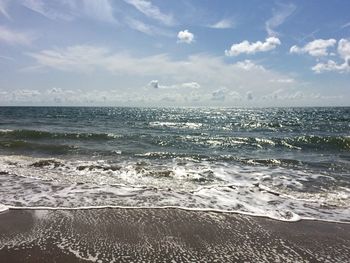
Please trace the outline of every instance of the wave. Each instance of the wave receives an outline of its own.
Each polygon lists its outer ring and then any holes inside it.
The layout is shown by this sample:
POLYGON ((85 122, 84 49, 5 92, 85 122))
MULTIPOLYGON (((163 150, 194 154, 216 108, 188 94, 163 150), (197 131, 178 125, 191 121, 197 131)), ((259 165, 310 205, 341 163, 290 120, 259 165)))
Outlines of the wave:
POLYGON ((67 145, 63 145, 45 144, 35 143, 19 140, 14 140, 12 141, 0 141, 0 147, 4 148, 8 150, 15 150, 28 151, 43 152, 51 154, 65 154, 74 151, 75 151, 79 148, 77 146, 67 145))
POLYGON ((294 138, 290 138, 284 139, 284 141, 292 145, 303 148, 320 149, 324 149, 345 150, 349 150, 350 148, 350 137, 348 136, 317 136, 312 135, 308 136, 299 136, 294 138))
MULTIPOLYGON (((15 130, 0 129, 0 144, 4 147, 10 143, 15 147, 26 140, 35 140, 66 139, 82 141, 112 141, 117 139, 127 141, 131 143, 144 143, 164 147, 179 148, 183 150, 190 149, 194 147, 205 147, 222 149, 247 148, 263 149, 272 148, 287 148, 291 150, 350 150, 350 136, 326 136, 310 135, 290 137, 249 137, 213 136, 203 133, 182 136, 178 134, 165 135, 153 134, 124 134, 124 135, 108 133, 75 133, 53 132, 37 130, 27 130, 23 129, 15 130)), ((201 129, 201 125, 194 123, 182 123, 154 122, 149 124, 154 127, 201 129)))
POLYGON ((309 150, 307 149, 316 150, 350 150, 350 136, 321 136, 311 135, 307 136, 285 137, 269 137, 265 138, 253 137, 211 137, 191 136, 187 135, 187 136, 180 137, 182 141, 192 143, 196 145, 202 145, 210 147, 219 148, 244 148, 249 147, 262 149, 265 148, 278 148, 278 147, 291 149, 292 150, 309 150))
POLYGON ((9 207, 25 209, 88 209, 109 207, 128 208, 179 208, 179 204, 184 208, 189 210, 212 211, 232 213, 244 213, 256 216, 260 215, 279 220, 292 221, 299 217, 343 221, 350 222, 350 216, 348 212, 349 188, 328 188, 320 187, 312 191, 306 191, 303 184, 319 182, 325 178, 318 174, 312 174, 300 171, 295 175, 291 169, 277 167, 272 169, 268 167, 264 168, 255 166, 225 166, 203 162, 197 163, 189 161, 181 164, 177 162, 161 165, 150 162, 109 162, 101 160, 91 161, 35 158, 20 156, 8 156, 0 158, 0 204, 4 204, 0 209, 4 211, 9 207))
POLYGON ((114 139, 120 137, 119 135, 108 133, 66 133, 52 132, 36 130, 28 130, 22 129, 16 130, 2 129, 0 132, 0 138, 11 139, 68 139, 91 140, 109 140, 114 139))

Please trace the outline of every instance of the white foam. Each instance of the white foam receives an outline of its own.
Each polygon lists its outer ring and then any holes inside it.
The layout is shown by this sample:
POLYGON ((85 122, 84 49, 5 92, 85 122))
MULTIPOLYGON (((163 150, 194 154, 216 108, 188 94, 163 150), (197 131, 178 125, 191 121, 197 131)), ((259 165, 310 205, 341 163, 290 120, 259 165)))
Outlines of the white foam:
POLYGON ((183 122, 166 122, 157 121, 153 122, 150 122, 149 125, 153 127, 163 127, 174 128, 178 128, 185 129, 183 128, 192 129, 200 129, 198 128, 202 127, 202 123, 183 122))
POLYGON ((2 213, 10 209, 9 208, 9 207, 5 205, 1 204, 0 205, 0 213, 2 213))
POLYGON ((7 129, 0 129, 0 132, 3 133, 9 133, 14 131, 15 130, 7 129))
POLYGON ((151 206, 147 207, 141 206, 120 206, 106 205, 104 206, 92 206, 70 207, 50 207, 42 206, 28 207, 22 206, 24 207, 9 206, 8 209, 17 210, 49 210, 53 211, 58 210, 72 210, 70 211, 79 210, 107 209, 146 209, 144 210, 153 209, 178 209, 187 211, 200 212, 212 212, 217 213, 238 214, 256 217, 268 218, 279 221, 288 222, 297 222, 302 220, 315 221, 325 222, 346 224, 350 224, 350 222, 322 219, 310 217, 303 217, 298 215, 294 213, 288 219, 277 216, 263 214, 259 214, 241 211, 235 210, 209 209, 211 208, 193 208, 177 206, 151 206))
POLYGON ((160 164, 144 162, 140 164, 129 162, 118 163, 119 168, 115 168, 112 164, 102 160, 92 161, 69 161, 54 159, 54 162, 38 167, 31 165, 43 159, 15 156, 10 157, 0 157, 0 171, 8 171, 0 176, 0 201, 6 208, 19 209, 23 208, 44 209, 48 208, 57 209, 127 208, 177 208, 193 210, 240 213, 257 216, 262 216, 285 221, 295 221, 303 218, 342 222, 350 222, 349 202, 350 196, 347 187, 320 192, 309 192, 301 191, 304 181, 308 183, 312 176, 318 178, 323 175, 311 175, 302 171, 291 175, 289 169, 253 166, 236 166, 225 163, 196 162, 182 159, 175 159, 164 167, 160 164), (55 162, 61 164, 55 168, 55 162))
MULTIPOLYGON (((71 211, 78 210, 82 210, 105 209, 161 209, 178 209, 188 211, 205 212, 228 213, 239 214, 258 217, 263 217, 281 221, 290 222, 295 222, 299 221, 303 218, 294 213, 288 218, 279 217, 277 212, 276 216, 272 215, 262 214, 247 212, 236 210, 230 210, 207 208, 193 208, 178 206, 130 206, 106 205, 101 206, 90 206, 68 207, 61 207, 39 206, 32 206, 34 207, 28 206, 9 206, 9 209, 16 210, 73 210, 71 211)), ((313 218, 304 218, 307 220, 318 220, 313 218)), ((341 223, 347 223, 346 221, 341 223)))

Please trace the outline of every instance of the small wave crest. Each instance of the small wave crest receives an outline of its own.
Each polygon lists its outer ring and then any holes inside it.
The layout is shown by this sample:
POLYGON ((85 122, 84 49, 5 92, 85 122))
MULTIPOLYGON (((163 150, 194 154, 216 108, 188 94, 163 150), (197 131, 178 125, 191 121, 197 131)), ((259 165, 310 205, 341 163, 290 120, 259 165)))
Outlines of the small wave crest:
POLYGON ((19 130, 0 130, 0 138, 7 139, 66 139, 89 140, 109 140, 114 139, 119 137, 118 135, 109 133, 67 133, 53 132, 37 130, 29 130, 21 129, 19 130))
POLYGON ((38 152, 36 151, 46 152, 50 154, 65 154, 69 152, 74 151, 78 148, 77 146, 69 145, 63 145, 47 144, 37 143, 20 140, 13 140, 11 141, 0 141, 0 147, 2 147, 9 150, 20 150, 25 152, 26 151, 33 151, 38 152))
POLYGON ((151 122, 148 124, 152 127, 158 127, 171 128, 188 129, 198 129, 202 127, 203 125, 202 123, 186 122, 163 122, 157 121, 155 122, 151 122))
POLYGON ((192 143, 196 145, 204 145, 213 148, 222 148, 222 149, 234 147, 235 148, 256 148, 260 149, 275 148, 287 148, 291 150, 350 150, 350 137, 346 136, 318 136, 314 135, 290 137, 268 137, 264 138, 254 137, 224 137, 216 136, 212 137, 208 136, 193 136, 187 135, 180 137, 182 141, 192 143))

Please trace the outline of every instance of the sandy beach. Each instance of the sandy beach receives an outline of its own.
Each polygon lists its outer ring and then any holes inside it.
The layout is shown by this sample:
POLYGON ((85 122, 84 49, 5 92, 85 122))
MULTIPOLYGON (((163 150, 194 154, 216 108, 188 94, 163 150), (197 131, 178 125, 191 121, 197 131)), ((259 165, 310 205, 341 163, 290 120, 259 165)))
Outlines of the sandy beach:
POLYGON ((301 262, 350 263, 350 1, 292 1, 224 0, 220 1, 102 0, 0 0, 0 263, 51 263, 90 262, 177 263, 188 262, 297 263, 301 262))
POLYGON ((43 210, 11 210, 0 214, 0 258, 2 262, 348 262, 350 258, 350 225, 314 221, 284 222, 263 218, 232 214, 184 211, 177 209, 94 209, 69 211, 57 210, 53 211, 43 210))

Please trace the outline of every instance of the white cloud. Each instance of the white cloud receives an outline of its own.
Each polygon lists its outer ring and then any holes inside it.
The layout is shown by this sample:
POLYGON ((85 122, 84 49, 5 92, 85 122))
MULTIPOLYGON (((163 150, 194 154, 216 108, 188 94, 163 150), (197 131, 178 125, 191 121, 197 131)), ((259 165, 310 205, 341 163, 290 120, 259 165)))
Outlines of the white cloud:
POLYGON ((133 29, 148 35, 154 36, 152 35, 161 35, 170 37, 174 35, 173 34, 167 31, 157 27, 143 23, 143 22, 129 17, 125 20, 128 26, 133 29))
POLYGON ((278 45, 282 44, 278 38, 274 37, 269 37, 263 42, 259 41, 252 43, 246 40, 242 42, 237 44, 233 44, 230 49, 231 50, 225 50, 225 54, 228 56, 235 56, 239 55, 243 53, 248 54, 254 54, 258 52, 264 52, 269 51, 275 49, 278 45))
POLYGON ((146 34, 150 35, 154 35, 154 30, 148 25, 138 20, 130 18, 128 18, 127 21, 127 23, 131 28, 146 34))
MULTIPOLYGON (((114 98, 121 106, 128 101, 145 105, 158 105, 158 102, 166 97, 175 100, 174 105, 190 105, 191 101, 199 101, 204 105, 213 105, 213 100, 223 105, 232 105, 232 102, 244 103, 247 95, 243 95, 244 100, 237 100, 238 95, 231 92, 235 91, 244 94, 249 90, 254 93, 254 101, 278 88, 285 87, 286 83, 271 83, 270 79, 286 79, 290 77, 268 69, 263 69, 252 62, 244 62, 232 64, 225 62, 225 57, 211 56, 203 54, 192 55, 184 59, 173 59, 166 54, 162 54, 140 57, 121 52, 113 52, 107 48, 101 47, 81 45, 64 48, 49 49, 27 54, 35 60, 37 64, 29 65, 46 70, 49 75, 51 70, 63 71, 74 76, 80 76, 75 73, 84 74, 91 74, 96 71, 110 78, 116 77, 118 81, 112 83, 109 87, 118 91, 116 95, 105 94, 109 102, 114 98), (144 88, 144 83, 148 83, 151 79, 156 80, 149 83, 148 88, 144 88), (218 91, 219 87, 226 87, 227 91, 218 91), (213 90, 217 91, 213 96, 213 90), (224 101, 219 99, 225 97, 224 101)), ((84 87, 94 88, 85 78, 81 77, 84 87)), ((89 99, 96 100, 92 94, 89 99)), ((33 70, 31 74, 36 74, 33 70)), ((297 81, 294 86, 298 86, 297 81)))
POLYGON ((313 65, 312 70, 316 73, 331 72, 331 71, 343 73, 348 72, 350 72, 350 59, 341 64, 339 64, 332 60, 329 60, 325 63, 317 63, 314 67, 313 65))
POLYGON ((9 1, 7 0, 0 0, 0 14, 4 15, 7 19, 11 19, 11 18, 7 10, 8 4, 9 1))
POLYGON ((340 63, 338 63, 333 60, 329 60, 326 62, 320 62, 313 66, 312 69, 315 73, 330 72, 332 71, 335 72, 343 73, 350 72, 350 40, 345 39, 341 39, 338 43, 338 47, 337 49, 339 57, 344 61, 340 63))
POLYGON ((247 71, 254 70, 252 69, 259 70, 265 70, 265 68, 263 66, 255 64, 255 63, 250 60, 243 60, 245 61, 240 61, 233 65, 237 65, 236 66, 247 71))
POLYGON ((194 40, 194 35, 186 29, 187 30, 181 31, 179 31, 177 36, 178 38, 178 43, 185 43, 189 44, 193 42, 194 40))
POLYGON ((31 34, 15 31, 13 31, 3 26, 0 26, 0 42, 4 42, 8 44, 14 44, 27 45, 31 44, 34 39, 34 38, 31 34))
POLYGON ((200 84, 199 84, 196 82, 190 82, 186 83, 182 83, 181 86, 182 88, 189 89, 198 89, 200 88, 200 84))
POLYGON ((106 60, 105 56, 108 54, 108 50, 104 48, 85 46, 73 46, 63 50, 58 49, 54 50, 44 50, 38 53, 28 53, 28 55, 36 59, 40 66, 55 68, 64 71, 89 72, 95 68, 101 63, 101 59, 106 60))
POLYGON ((63 89, 54 87, 46 92, 49 94, 57 94, 62 93, 62 90, 63 89))
POLYGON ((169 85, 160 85, 158 80, 151 80, 146 86, 147 88, 160 89, 182 89, 180 88, 187 89, 199 89, 201 85, 196 82, 187 82, 179 84, 169 85))
MULTIPOLYGON (((73 15, 70 11, 71 10, 66 10, 66 12, 62 12, 58 11, 58 8, 53 8, 42 0, 25 0, 21 3, 29 9, 47 18, 54 20, 58 19, 63 20, 72 20, 74 16, 73 15)), ((62 5, 64 6, 65 1, 62 1, 62 5)), ((50 2, 54 4, 55 1, 50 2)))
POLYGON ((113 23, 117 22, 113 15, 113 9, 110 0, 100 0, 96 1, 88 0, 72 0, 68 1, 56 0, 47 1, 39 0, 24 0, 22 4, 29 9, 44 16, 45 17, 52 20, 63 20, 68 21, 72 20, 77 17, 81 16, 85 16, 93 19, 105 22, 113 23))
POLYGON ((282 79, 271 79, 270 82, 275 83, 279 83, 290 84, 295 83, 295 80, 291 78, 284 78, 282 79))
MULTIPOLYGON (((115 74, 126 74, 143 76, 160 75, 172 75, 185 80, 181 83, 187 83, 192 82, 197 79, 207 80, 214 77, 218 82, 228 78, 230 83, 235 78, 242 76, 246 76, 251 79, 251 72, 256 72, 262 75, 269 75, 270 71, 266 70, 250 61, 241 62, 236 64, 226 64, 221 57, 215 57, 203 55, 193 55, 184 60, 172 60, 165 54, 143 57, 139 57, 131 56, 125 53, 113 53, 108 48, 84 45, 80 45, 59 49, 59 48, 32 53, 26 53, 37 61, 36 66, 57 69, 63 71, 89 73, 96 69, 103 69, 115 74), (186 78, 180 77, 185 75, 186 78)), ((272 76, 267 79, 277 78, 282 78, 282 76, 272 76)), ((255 77, 259 82, 258 76, 255 77)))
POLYGON ((336 44, 336 40, 334 39, 330 39, 326 40, 322 39, 318 39, 308 43, 303 47, 299 47, 295 45, 290 48, 290 53, 293 53, 302 54, 306 53, 312 56, 319 57, 324 56, 328 56, 329 54, 328 49, 332 47, 336 44))
POLYGON ((212 94, 212 98, 211 98, 212 100, 223 101, 225 100, 227 93, 228 89, 224 87, 222 88, 221 88, 217 90, 215 90, 212 94))
POLYGON ((238 92, 234 90, 231 90, 226 87, 222 87, 212 92, 211 97, 210 99, 214 101, 220 101, 222 102, 226 100, 229 101, 234 101, 241 100, 242 98, 241 94, 238 92))
POLYGON ((149 82, 146 87, 155 88, 155 89, 159 89, 159 81, 157 80, 153 80, 149 82))
POLYGON ((274 36, 278 35, 275 29, 279 26, 284 23, 287 18, 296 10, 296 6, 293 4, 280 4, 278 9, 274 10, 273 15, 271 18, 266 21, 265 26, 267 32, 269 36, 274 36))
POLYGON ((8 97, 4 99, 21 102, 31 100, 38 100, 40 95, 41 95, 40 91, 36 90, 24 89, 20 89, 18 90, 14 90, 10 92, 8 92, 7 96, 8 97))
POLYGON ((162 23, 169 26, 176 24, 172 15, 162 13, 157 6, 153 5, 151 2, 143 0, 124 0, 124 1, 133 6, 139 11, 145 15, 149 18, 156 20, 157 20, 162 23))
POLYGON ((232 28, 234 27, 234 23, 229 19, 223 19, 211 25, 209 25, 210 28, 221 29, 225 29, 232 28))
POLYGON ((83 5, 83 9, 85 13, 87 16, 95 19, 101 21, 113 23, 117 21, 116 20, 113 14, 113 8, 111 4, 110 0, 100 0, 96 1, 86 0, 82 0, 83 5))
POLYGON ((340 56, 342 58, 346 60, 350 58, 350 40, 344 39, 340 39, 338 43, 338 49, 337 49, 340 56))
POLYGON ((319 100, 339 99, 342 97, 331 95, 332 96, 326 95, 322 95, 318 93, 308 92, 308 93, 298 90, 293 90, 287 89, 278 89, 269 94, 266 95, 262 98, 265 99, 272 100, 270 99, 284 101, 284 103, 288 103, 288 101, 313 100, 319 100))
POLYGON ((342 29, 349 27, 350 27, 350 22, 347 23, 341 26, 341 30, 342 29))

